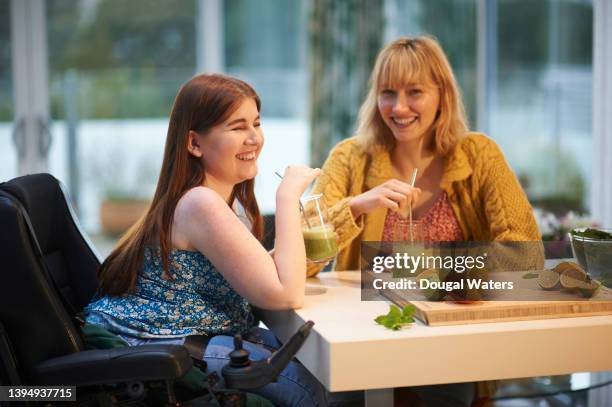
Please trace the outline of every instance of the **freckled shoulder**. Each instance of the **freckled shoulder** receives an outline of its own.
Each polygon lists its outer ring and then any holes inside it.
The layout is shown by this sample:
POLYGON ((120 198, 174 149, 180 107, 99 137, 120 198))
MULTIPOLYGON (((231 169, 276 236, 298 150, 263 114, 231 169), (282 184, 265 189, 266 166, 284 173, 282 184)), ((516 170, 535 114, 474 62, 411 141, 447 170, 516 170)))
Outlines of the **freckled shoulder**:
POLYGON ((184 194, 179 201, 175 210, 175 217, 179 218, 183 216, 193 216, 191 215, 207 216, 222 213, 222 211, 230 211, 229 207, 215 191, 206 187, 200 186, 191 189, 184 194))

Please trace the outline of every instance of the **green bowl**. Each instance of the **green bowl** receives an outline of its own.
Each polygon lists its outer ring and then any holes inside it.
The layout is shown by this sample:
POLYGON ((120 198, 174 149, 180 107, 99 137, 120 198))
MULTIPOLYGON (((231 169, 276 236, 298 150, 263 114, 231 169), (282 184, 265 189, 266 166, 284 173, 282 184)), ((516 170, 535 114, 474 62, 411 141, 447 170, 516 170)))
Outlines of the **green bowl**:
POLYGON ((601 237, 591 236, 580 236, 575 233, 585 233, 587 228, 573 229, 569 234, 573 254, 578 263, 586 270, 591 278, 598 280, 607 287, 612 288, 612 229, 589 229, 611 234, 608 236, 602 235, 601 237))

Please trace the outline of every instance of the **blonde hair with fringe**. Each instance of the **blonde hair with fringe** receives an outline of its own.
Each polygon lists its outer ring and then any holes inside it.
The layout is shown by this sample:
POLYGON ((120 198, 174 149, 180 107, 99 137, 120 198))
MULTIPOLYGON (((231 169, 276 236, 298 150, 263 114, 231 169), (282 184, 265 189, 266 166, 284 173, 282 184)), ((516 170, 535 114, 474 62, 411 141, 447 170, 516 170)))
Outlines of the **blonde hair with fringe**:
POLYGON ((447 58, 438 41, 428 35, 413 38, 403 37, 392 42, 380 51, 370 78, 368 94, 359 112, 356 136, 367 149, 380 145, 390 151, 396 146, 396 140, 388 127, 384 122, 379 112, 377 100, 380 91, 388 87, 399 88, 411 82, 424 83, 431 83, 436 86, 439 92, 439 112, 432 125, 436 152, 445 156, 449 154, 460 139, 468 130, 466 115, 459 88, 447 58))

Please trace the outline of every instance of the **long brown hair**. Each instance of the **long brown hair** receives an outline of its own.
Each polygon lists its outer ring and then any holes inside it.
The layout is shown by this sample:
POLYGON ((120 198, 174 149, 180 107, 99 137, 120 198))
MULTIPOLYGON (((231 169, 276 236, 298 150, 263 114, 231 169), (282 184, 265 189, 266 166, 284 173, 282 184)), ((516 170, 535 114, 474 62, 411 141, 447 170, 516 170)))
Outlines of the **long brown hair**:
MULTIPOLYGON (((239 106, 241 101, 248 97, 254 99, 259 112, 261 105, 260 99, 250 85, 238 79, 218 74, 195 76, 181 87, 175 99, 170 117, 162 165, 155 193, 149 208, 145 214, 120 240, 117 246, 101 265, 98 271, 99 291, 101 295, 117 296, 133 290, 135 286, 138 273, 142 266, 145 247, 151 245, 160 245, 164 276, 169 278, 169 254, 171 247, 171 230, 175 208, 181 197, 190 189, 203 184, 205 175, 201 160, 189 154, 187 147, 189 130, 205 135, 212 127, 224 122, 239 106)), ((252 232, 260 241, 263 234, 263 223, 254 194, 254 180, 250 179, 234 186, 229 203, 231 207, 236 198, 244 209, 252 227, 252 232)))
POLYGON ((468 128, 466 116, 461 94, 448 59, 438 42, 433 37, 425 36, 411 38, 403 37, 392 42, 380 51, 370 78, 370 86, 368 94, 360 109, 356 134, 363 144, 368 148, 378 145, 382 145, 390 151, 395 147, 396 141, 387 125, 383 121, 378 108, 377 100, 379 92, 386 87, 396 87, 404 85, 412 80, 420 82, 431 83, 438 88, 440 96, 439 113, 433 124, 435 151, 442 155, 449 154, 460 138, 464 136, 468 128))

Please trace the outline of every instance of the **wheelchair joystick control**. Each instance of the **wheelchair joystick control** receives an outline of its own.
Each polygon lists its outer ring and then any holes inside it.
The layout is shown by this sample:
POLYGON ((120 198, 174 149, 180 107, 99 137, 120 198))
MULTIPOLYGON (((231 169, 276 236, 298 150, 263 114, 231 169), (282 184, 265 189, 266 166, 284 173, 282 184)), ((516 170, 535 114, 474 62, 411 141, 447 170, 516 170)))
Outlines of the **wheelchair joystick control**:
POLYGON ((247 350, 243 349, 242 337, 238 333, 234 337, 234 350, 229 354, 230 358, 230 366, 236 368, 245 367, 250 364, 249 357, 250 353, 247 350))
POLYGON ((229 354, 230 358, 230 362, 222 368, 222 373, 227 387, 244 390, 254 389, 265 385, 275 380, 281 372, 289 364, 308 336, 314 323, 312 321, 308 321, 290 338, 286 341, 282 347, 273 353, 266 359, 253 361, 249 361, 249 352, 243 349, 242 338, 239 334, 234 337, 234 343, 235 349, 229 354))

